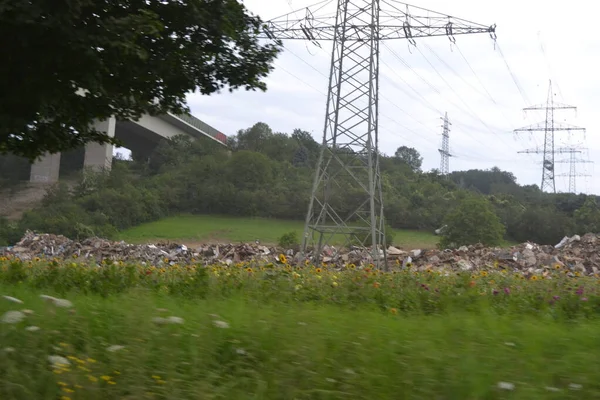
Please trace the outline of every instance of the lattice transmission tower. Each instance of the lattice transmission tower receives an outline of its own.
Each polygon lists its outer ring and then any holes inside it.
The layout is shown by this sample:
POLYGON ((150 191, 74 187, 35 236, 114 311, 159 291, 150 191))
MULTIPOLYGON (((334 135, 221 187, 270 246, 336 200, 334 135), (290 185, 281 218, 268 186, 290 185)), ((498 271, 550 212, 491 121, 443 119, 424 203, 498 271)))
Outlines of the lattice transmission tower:
POLYGON ((541 131, 545 133, 544 140, 544 146, 542 150, 530 150, 520 151, 517 153, 539 153, 543 154, 541 191, 550 191, 556 194, 554 160, 556 151, 555 146, 554 135, 555 131, 585 131, 585 128, 576 127, 567 123, 554 121, 554 110, 567 110, 569 109, 576 110, 576 107, 560 103, 554 102, 554 94, 552 90, 552 82, 549 80, 549 86, 546 104, 537 105, 524 108, 523 111, 540 110, 544 110, 546 116, 545 121, 532 125, 514 130, 515 133, 520 132, 530 132, 541 131))
POLYGON ((569 163, 569 174, 558 174, 555 176, 568 176, 569 180, 569 193, 577 194, 576 183, 576 179, 579 177, 591 177, 591 174, 582 173, 578 173, 576 168, 577 164, 593 163, 593 161, 576 158, 576 154, 583 152, 578 149, 574 148, 570 148, 569 151, 565 151, 570 154, 569 159, 560 160, 556 160, 555 163, 569 163))
POLYGON ((442 144, 441 149, 438 149, 441 155, 440 172, 443 175, 447 177, 449 174, 449 158, 453 156, 450 152, 449 143, 449 137, 450 125, 452 125, 449 121, 447 111, 442 119, 444 123, 443 122, 442 144))
MULTIPOLYGON (((305 224, 301 254, 306 257, 310 246, 315 263, 319 263, 322 250, 334 237, 345 236, 347 246, 354 244, 371 247, 373 263, 378 267, 386 266, 386 249, 382 191, 380 175, 378 141, 380 40, 406 39, 414 46, 418 37, 447 36, 453 43, 457 35, 480 33, 488 33, 495 39, 495 25, 487 26, 391 0, 334 0, 320 3, 318 8, 306 8, 304 18, 297 19, 295 11, 266 22, 261 36, 275 40, 307 40, 320 47, 320 41, 333 41, 322 146, 317 166, 305 224), (327 15, 323 9, 337 4, 337 9, 327 15)), ((332 248, 331 258, 339 251, 332 248)))

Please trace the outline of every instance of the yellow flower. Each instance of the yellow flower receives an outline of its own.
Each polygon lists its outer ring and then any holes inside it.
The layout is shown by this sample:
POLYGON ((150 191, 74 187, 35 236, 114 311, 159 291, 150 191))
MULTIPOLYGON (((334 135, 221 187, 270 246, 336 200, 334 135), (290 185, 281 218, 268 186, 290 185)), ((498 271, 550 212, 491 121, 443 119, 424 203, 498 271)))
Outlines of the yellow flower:
POLYGON ((97 382, 98 380, 97 378, 91 375, 88 375, 88 379, 92 382, 97 382))
POLYGON ((64 387, 61 389, 67 393, 73 393, 74 391, 75 390, 65 387, 64 387))
POLYGON ((284 264, 287 264, 287 259, 285 255, 284 254, 280 254, 279 257, 279 261, 284 264))
POLYGON ((107 381, 111 380, 111 377, 106 375, 102 376, 101 375, 101 379, 107 381))
POLYGON ((332 284, 333 287, 337 287, 338 285, 338 283, 334 281, 332 284))

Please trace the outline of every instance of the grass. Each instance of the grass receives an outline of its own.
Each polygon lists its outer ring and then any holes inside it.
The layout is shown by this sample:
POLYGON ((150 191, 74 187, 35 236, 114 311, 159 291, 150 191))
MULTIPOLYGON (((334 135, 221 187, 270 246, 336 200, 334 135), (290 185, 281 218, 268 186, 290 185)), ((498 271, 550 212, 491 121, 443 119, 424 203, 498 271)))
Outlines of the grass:
POLYGON ((349 264, 343 270, 321 266, 292 267, 284 258, 265 264, 251 262, 229 265, 171 265, 145 266, 135 263, 83 260, 37 259, 30 261, 0 257, 0 295, 13 297, 0 299, 0 322, 9 311, 24 310, 24 321, 0 324, 0 400, 153 399, 326 399, 491 399, 600 399, 597 332, 600 328, 600 275, 584 277, 557 264, 542 275, 527 276, 508 272, 500 262, 481 270, 446 274, 440 271, 397 268, 389 273, 349 264), (42 299, 42 293, 71 301, 72 308, 42 299), (70 365, 51 366, 48 356, 64 356, 70 365), (181 317, 178 324, 157 324, 154 318, 181 317), (513 385, 512 390, 500 389, 499 382, 513 385))
MULTIPOLYGON (((120 239, 133 243, 138 243, 165 240, 188 242, 212 242, 216 241, 237 242, 254 242, 257 238, 264 244, 276 244, 278 239, 284 234, 295 230, 301 239, 303 232, 303 221, 293 221, 258 218, 241 218, 225 216, 203 215, 183 215, 168 218, 134 227, 120 233, 120 239)), ((407 249, 425 249, 435 247, 438 241, 436 236, 427 232, 404 230, 394 230, 394 245, 407 249)))
POLYGON ((66 297, 74 303, 74 312, 50 307, 39 298, 40 289, 0 285, 0 291, 23 300, 23 305, 0 300, 0 312, 27 307, 34 312, 18 325, 0 325, 3 349, 10 347, 15 350, 0 357, 0 396, 3 400, 40 399, 264 399, 591 399, 600 397, 597 360, 600 349, 597 333, 600 325, 598 320, 567 324, 546 319, 505 315, 460 313, 436 316, 397 316, 364 306, 353 310, 326 304, 298 303, 294 304, 256 303, 237 298, 190 301, 139 289, 106 298, 73 293, 66 297), (159 326, 152 323, 152 318, 169 315, 184 318, 183 324, 159 326), (47 355, 68 356, 71 366, 51 369, 47 355), (498 382, 508 382, 515 386, 513 391, 499 390, 498 382), (215 320, 227 322, 228 328, 217 328, 215 320), (24 328, 33 325, 42 329, 29 333, 24 328), (108 348, 115 345, 125 347, 111 353, 108 348), (580 390, 569 388, 572 384, 581 385, 580 390))

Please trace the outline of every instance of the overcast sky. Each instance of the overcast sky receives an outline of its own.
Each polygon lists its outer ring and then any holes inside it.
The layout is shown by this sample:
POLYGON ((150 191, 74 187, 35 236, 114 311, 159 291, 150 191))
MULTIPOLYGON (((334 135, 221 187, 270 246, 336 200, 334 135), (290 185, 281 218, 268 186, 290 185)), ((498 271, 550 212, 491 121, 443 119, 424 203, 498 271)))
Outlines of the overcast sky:
MULTIPOLYGON (((600 154, 599 123, 594 120, 594 107, 600 94, 600 82, 596 79, 600 42, 593 33, 595 6, 590 1, 572 0, 566 8, 564 3, 539 0, 506 0, 502 1, 462 0, 450 2, 442 0, 416 0, 415 5, 486 25, 497 24, 497 47, 488 34, 458 36, 455 46, 445 37, 417 38, 417 49, 409 48, 407 40, 388 41, 381 48, 380 91, 380 150, 389 155, 402 145, 414 147, 424 156, 423 169, 439 168, 440 160, 438 149, 441 143, 441 116, 447 111, 451 122, 450 147, 455 157, 450 159, 450 170, 485 169, 495 166, 515 174, 520 184, 541 184, 541 154, 517 154, 518 150, 542 147, 544 132, 513 134, 514 129, 545 120, 544 112, 522 112, 523 107, 546 102, 549 78, 553 80, 556 101, 577 106, 577 111, 556 112, 556 120, 587 128, 587 133, 555 132, 556 146, 579 146, 587 148, 578 158, 596 162, 600 154), (512 81, 510 68, 522 90, 512 81)), ((275 69, 267 79, 268 92, 247 92, 242 90, 208 96, 189 95, 189 104, 194 115, 229 136, 258 122, 266 122, 274 131, 291 133, 296 127, 310 132, 321 143, 330 58, 331 44, 324 41, 322 50, 305 42, 287 41, 285 50, 275 62, 275 69)), ((297 10, 297 17, 305 16, 304 9, 316 0, 245 0, 246 7, 266 20, 297 10)), ((577 192, 600 194, 600 180, 595 179, 594 164, 577 164, 577 171, 592 176, 577 178, 577 192)), ((568 191, 568 177, 556 177, 557 191, 568 191)), ((557 164, 557 174, 569 172, 569 163, 557 164)), ((569 154, 559 155, 556 160, 568 159, 569 154)))

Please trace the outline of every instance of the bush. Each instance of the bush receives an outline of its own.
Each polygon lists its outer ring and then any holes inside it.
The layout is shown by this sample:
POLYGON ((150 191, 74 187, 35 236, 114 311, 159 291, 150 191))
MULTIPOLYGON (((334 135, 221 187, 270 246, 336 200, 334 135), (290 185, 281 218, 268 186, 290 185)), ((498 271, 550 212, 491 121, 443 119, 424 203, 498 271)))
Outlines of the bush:
POLYGON ((21 232, 18 228, 17 224, 12 223, 5 218, 0 216, 0 246, 5 246, 12 245, 19 241, 21 237, 21 232))
POLYGON ((458 205, 456 209, 447 215, 444 222, 448 227, 444 232, 439 246, 445 248, 450 248, 479 243, 489 246, 499 245, 502 241, 505 232, 505 228, 500 221, 499 217, 495 214, 492 206, 485 198, 471 197, 467 197, 458 205))
POLYGON ((283 248, 287 249, 299 246, 299 240, 298 235, 296 231, 292 231, 287 233, 286 233, 279 238, 278 241, 278 245, 283 248))

